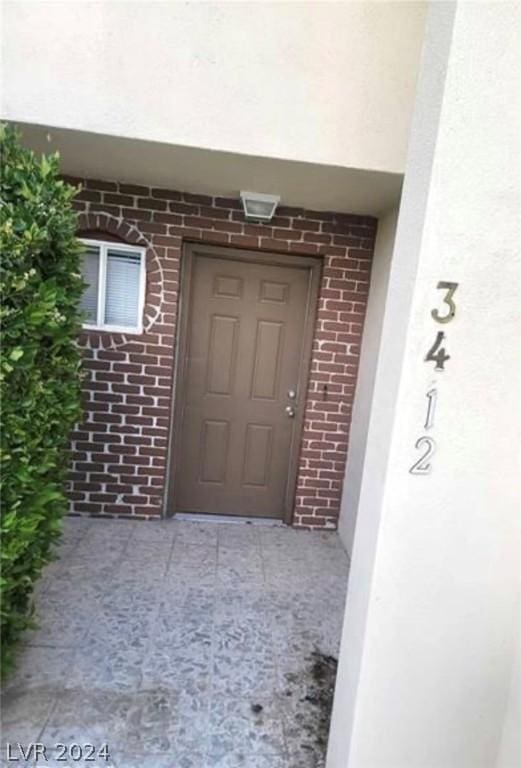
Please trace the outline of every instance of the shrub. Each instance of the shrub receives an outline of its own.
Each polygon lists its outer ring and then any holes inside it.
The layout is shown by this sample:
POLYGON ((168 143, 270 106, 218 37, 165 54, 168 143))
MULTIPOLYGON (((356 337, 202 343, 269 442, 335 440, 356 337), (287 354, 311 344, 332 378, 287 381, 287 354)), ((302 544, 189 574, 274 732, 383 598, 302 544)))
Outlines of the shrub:
POLYGON ((80 358, 76 342, 80 318, 78 306, 84 284, 80 272, 81 246, 75 237, 75 215, 71 204, 76 191, 58 178, 58 155, 38 158, 20 145, 19 138, 14 129, 0 124, 0 237, 1 259, 0 318, 2 333, 0 361, 0 387, 2 414, 0 449, 2 514, 1 521, 0 599, 2 658, 2 672, 11 666, 14 646, 22 631, 31 624, 31 593, 42 568, 52 557, 52 544, 60 535, 62 517, 67 506, 64 491, 69 430, 80 416, 80 358))

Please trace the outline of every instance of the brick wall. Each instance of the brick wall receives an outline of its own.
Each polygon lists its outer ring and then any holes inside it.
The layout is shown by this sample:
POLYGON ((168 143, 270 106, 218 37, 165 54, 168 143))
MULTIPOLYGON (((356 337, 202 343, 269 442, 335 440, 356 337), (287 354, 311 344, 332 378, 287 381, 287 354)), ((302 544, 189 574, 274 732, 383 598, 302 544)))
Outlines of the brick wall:
POLYGON ((246 223, 238 201, 112 182, 68 179, 83 186, 77 200, 79 234, 142 245, 147 248, 147 279, 144 333, 140 335, 86 332, 81 337, 85 363, 85 419, 73 434, 70 496, 73 513, 106 515, 160 516, 166 484, 180 265, 184 240, 322 257, 323 267, 295 501, 294 525, 310 527, 335 526, 337 520, 348 445, 349 430, 376 227, 375 218, 281 207, 269 225, 246 223))

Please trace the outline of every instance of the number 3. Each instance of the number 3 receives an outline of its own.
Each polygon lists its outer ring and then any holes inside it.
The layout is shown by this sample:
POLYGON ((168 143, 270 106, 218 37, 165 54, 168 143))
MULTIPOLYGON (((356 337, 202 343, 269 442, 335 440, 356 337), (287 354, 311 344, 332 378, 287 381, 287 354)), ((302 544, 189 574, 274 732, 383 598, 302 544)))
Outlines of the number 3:
POLYGON ((439 323, 446 323, 452 320, 456 312, 456 306, 453 297, 456 290, 459 284, 454 282, 440 281, 437 285, 437 289, 446 290, 447 294, 444 296, 443 301, 448 307, 448 313, 445 315, 440 315, 438 309, 433 309, 431 312, 432 317, 439 323))

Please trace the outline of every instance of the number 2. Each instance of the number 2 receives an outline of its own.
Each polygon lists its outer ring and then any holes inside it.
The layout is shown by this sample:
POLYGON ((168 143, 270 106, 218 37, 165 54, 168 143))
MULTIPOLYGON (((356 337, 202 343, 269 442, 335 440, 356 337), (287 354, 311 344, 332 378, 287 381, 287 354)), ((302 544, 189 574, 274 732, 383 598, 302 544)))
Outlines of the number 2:
POLYGON ((440 281, 437 285, 437 289, 446 290, 447 292, 442 301, 448 306, 448 314, 441 316, 438 309, 433 309, 431 312, 432 317, 439 323, 447 323, 451 321, 455 315, 456 311, 456 306, 453 297, 456 290, 459 284, 454 282, 444 281, 440 281))
POLYGON ((427 448, 425 452, 411 467, 409 471, 412 474, 428 474, 431 472, 432 466, 428 460, 434 454, 436 446, 435 442, 431 437, 422 436, 415 442, 415 447, 419 449, 426 444, 427 448))

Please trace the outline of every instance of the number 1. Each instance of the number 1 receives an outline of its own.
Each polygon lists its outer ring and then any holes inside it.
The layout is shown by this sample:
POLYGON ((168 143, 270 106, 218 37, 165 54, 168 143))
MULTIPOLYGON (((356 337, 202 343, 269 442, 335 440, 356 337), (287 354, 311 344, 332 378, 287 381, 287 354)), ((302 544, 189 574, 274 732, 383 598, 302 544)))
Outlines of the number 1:
POLYGON ((434 388, 425 393, 428 400, 427 412, 426 419, 424 426, 425 429, 429 429, 433 427, 434 421, 435 411, 437 399, 437 390, 434 388))

